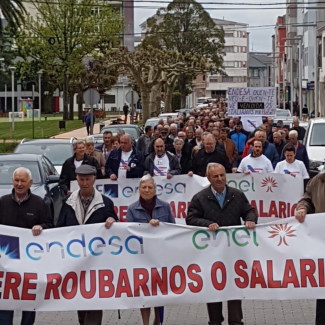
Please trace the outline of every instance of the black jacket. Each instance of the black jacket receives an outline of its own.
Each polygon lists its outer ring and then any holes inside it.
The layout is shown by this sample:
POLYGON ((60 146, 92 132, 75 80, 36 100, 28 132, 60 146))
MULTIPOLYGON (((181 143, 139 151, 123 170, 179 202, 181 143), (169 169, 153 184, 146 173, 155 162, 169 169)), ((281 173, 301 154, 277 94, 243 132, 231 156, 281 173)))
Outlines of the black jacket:
POLYGON ((28 199, 20 204, 14 199, 14 190, 11 194, 5 195, 0 198, 0 224, 10 226, 29 229, 32 229, 34 226, 39 225, 44 229, 53 228, 54 226, 53 221, 53 217, 49 206, 38 196, 31 193, 28 199))
POLYGON ((201 191, 194 196, 188 209, 186 224, 188 225, 204 227, 209 227, 210 224, 215 223, 222 227, 225 226, 232 226, 241 225, 241 219, 245 221, 252 221, 256 223, 258 218, 255 210, 249 203, 244 193, 232 187, 226 186, 226 196, 224 202, 223 207, 221 208, 211 189, 211 185, 209 187, 201 191))
POLYGON ((198 153, 193 157, 192 161, 192 165, 190 169, 193 173, 203 177, 207 176, 206 175, 206 169, 208 164, 211 163, 218 163, 224 166, 226 170, 226 173, 231 173, 232 171, 232 167, 226 154, 225 151, 218 148, 216 148, 214 152, 210 153, 207 153, 204 148, 203 148, 198 151, 198 153))
MULTIPOLYGON (((133 149, 131 155, 129 159, 128 166, 130 166, 130 170, 126 174, 127 178, 140 178, 143 176, 144 170, 144 158, 142 153, 138 151, 135 147, 131 148, 133 149)), ((105 177, 109 177, 113 174, 115 174, 118 178, 118 172, 120 164, 121 159, 122 151, 121 149, 116 149, 112 151, 107 159, 105 167, 105 177)))
MULTIPOLYGON (((182 153, 180 161, 181 169, 181 174, 188 174, 189 171, 191 166, 191 151, 192 147, 189 143, 185 143, 182 149, 182 153)), ((174 149, 170 152, 173 153, 177 158, 175 148, 172 148, 174 149)))
MULTIPOLYGON (((170 169, 169 169, 168 173, 172 175, 180 175, 182 170, 179 162, 177 157, 174 155, 168 152, 166 152, 166 154, 169 160, 170 169)), ((157 153, 153 152, 146 158, 145 165, 145 170, 144 175, 149 173, 152 176, 154 176, 154 161, 156 154, 157 153)))
MULTIPOLYGON (((70 190, 70 182, 76 180, 75 167, 74 163, 75 155, 66 160, 63 165, 61 171, 59 184, 66 195, 69 190, 70 190)), ((102 175, 101 168, 96 158, 89 156, 85 154, 84 157, 82 164, 90 165, 95 167, 97 170, 97 179, 102 178, 102 175)))
POLYGON ((281 156, 283 149, 286 144, 287 143, 282 142, 284 141, 282 139, 279 144, 274 143, 276 142, 273 143, 278 153, 279 157, 281 156))
POLYGON ((292 130, 294 130, 298 132, 298 140, 302 141, 304 138, 306 131, 304 128, 299 126, 298 128, 292 127, 294 128, 289 129, 292 130))
MULTIPOLYGON (((174 147, 173 140, 168 137, 167 137, 164 142, 165 144, 165 151, 171 151, 174 147)), ((154 151, 154 144, 156 140, 157 139, 153 139, 150 144, 149 147, 149 153, 153 153, 154 151)))
MULTIPOLYGON (((84 224, 90 224, 103 223, 110 217, 111 217, 118 221, 118 218, 115 212, 114 207, 112 200, 107 197, 102 195, 104 206, 97 209, 93 212, 89 218, 84 224)), ((76 226, 79 225, 76 215, 75 210, 71 206, 66 203, 69 197, 69 196, 64 199, 63 207, 62 205, 59 217, 56 227, 76 226)))

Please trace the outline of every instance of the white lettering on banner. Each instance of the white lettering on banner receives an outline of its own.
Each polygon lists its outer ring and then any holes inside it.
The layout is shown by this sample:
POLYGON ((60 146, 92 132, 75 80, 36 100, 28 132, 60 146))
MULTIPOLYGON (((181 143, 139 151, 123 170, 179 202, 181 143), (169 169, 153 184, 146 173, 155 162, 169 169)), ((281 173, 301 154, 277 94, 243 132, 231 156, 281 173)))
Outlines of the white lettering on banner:
POLYGON ((0 226, 0 293, 1 309, 11 309, 46 311, 120 309, 212 302, 239 299, 265 299, 269 300, 302 299, 325 299, 325 262, 323 248, 325 241, 323 233, 324 214, 307 215, 305 223, 300 224, 293 218, 257 225, 254 230, 248 230, 242 226, 221 228, 212 233, 207 228, 186 226, 161 223, 157 228, 148 224, 128 223, 116 223, 108 230, 101 224, 71 227, 43 231, 39 237, 33 237, 31 230, 13 227, 0 226))
POLYGON ((228 88, 228 116, 272 116, 276 115, 276 89, 273 87, 247 87, 243 88, 228 88))
MULTIPOLYGON (((236 188, 244 193, 253 206, 255 207, 260 218, 258 223, 267 222, 281 218, 287 218, 293 216, 297 203, 303 194, 303 179, 300 177, 291 177, 290 175, 274 174, 256 174, 252 175, 236 174, 227 174, 227 182, 229 186, 236 188)), ((195 175, 192 177, 185 175, 174 176, 169 180, 165 177, 155 177, 157 185, 157 196, 161 199, 170 203, 171 208, 177 223, 184 224, 188 207, 194 195, 209 185, 208 179, 195 175)), ((95 185, 98 191, 112 199, 114 203, 116 212, 121 221, 125 221, 128 206, 139 199, 139 179, 132 179, 112 181, 108 179, 96 180, 95 185)), ((71 183, 71 189, 76 190, 78 186, 76 181, 71 183)))

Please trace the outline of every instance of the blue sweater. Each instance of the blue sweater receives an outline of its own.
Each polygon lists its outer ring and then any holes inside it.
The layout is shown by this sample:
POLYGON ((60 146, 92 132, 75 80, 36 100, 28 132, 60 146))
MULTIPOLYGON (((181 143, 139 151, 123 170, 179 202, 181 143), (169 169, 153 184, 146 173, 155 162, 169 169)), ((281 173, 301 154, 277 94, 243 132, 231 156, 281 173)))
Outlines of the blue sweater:
POLYGON ((244 150, 247 138, 247 136, 241 132, 236 132, 231 135, 231 139, 235 142, 238 153, 241 155, 244 150))

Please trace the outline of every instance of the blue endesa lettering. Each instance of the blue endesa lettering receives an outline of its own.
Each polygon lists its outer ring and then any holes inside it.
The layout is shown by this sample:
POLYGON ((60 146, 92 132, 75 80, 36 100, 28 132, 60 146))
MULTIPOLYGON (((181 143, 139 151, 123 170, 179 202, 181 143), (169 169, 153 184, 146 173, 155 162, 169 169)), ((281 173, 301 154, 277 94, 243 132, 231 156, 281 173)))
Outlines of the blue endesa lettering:
POLYGON ((94 237, 87 241, 85 235, 81 234, 81 239, 75 238, 70 241, 64 246, 61 242, 57 241, 46 243, 44 247, 38 243, 34 242, 29 243, 26 247, 26 254, 32 261, 38 261, 46 254, 60 254, 61 259, 65 259, 68 254, 68 257, 77 258, 87 257, 87 251, 93 256, 97 257, 103 254, 105 248, 110 248, 109 253, 114 256, 119 255, 123 252, 124 248, 128 254, 136 255, 137 254, 144 254, 143 238, 141 237, 132 235, 124 239, 118 236, 112 236, 106 241, 101 237, 94 237))
MULTIPOLYGON (((186 193, 186 183, 178 183, 174 184, 170 183, 166 183, 165 185, 161 185, 157 184, 157 196, 164 194, 171 195, 169 194, 175 193, 182 194, 186 193)), ((122 193, 125 198, 129 198, 136 194, 137 194, 139 187, 135 187, 127 186, 122 189, 122 193)))

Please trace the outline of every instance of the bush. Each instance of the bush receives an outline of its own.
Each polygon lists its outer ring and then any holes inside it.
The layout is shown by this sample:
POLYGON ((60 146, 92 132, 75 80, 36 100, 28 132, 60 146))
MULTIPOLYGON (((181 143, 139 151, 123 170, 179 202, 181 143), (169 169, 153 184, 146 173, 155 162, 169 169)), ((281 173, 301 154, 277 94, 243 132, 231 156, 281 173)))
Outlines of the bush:
POLYGON ((3 140, 2 144, 1 142, 0 145, 0 153, 12 153, 18 144, 19 143, 15 141, 11 142, 6 142, 6 140, 3 140))

